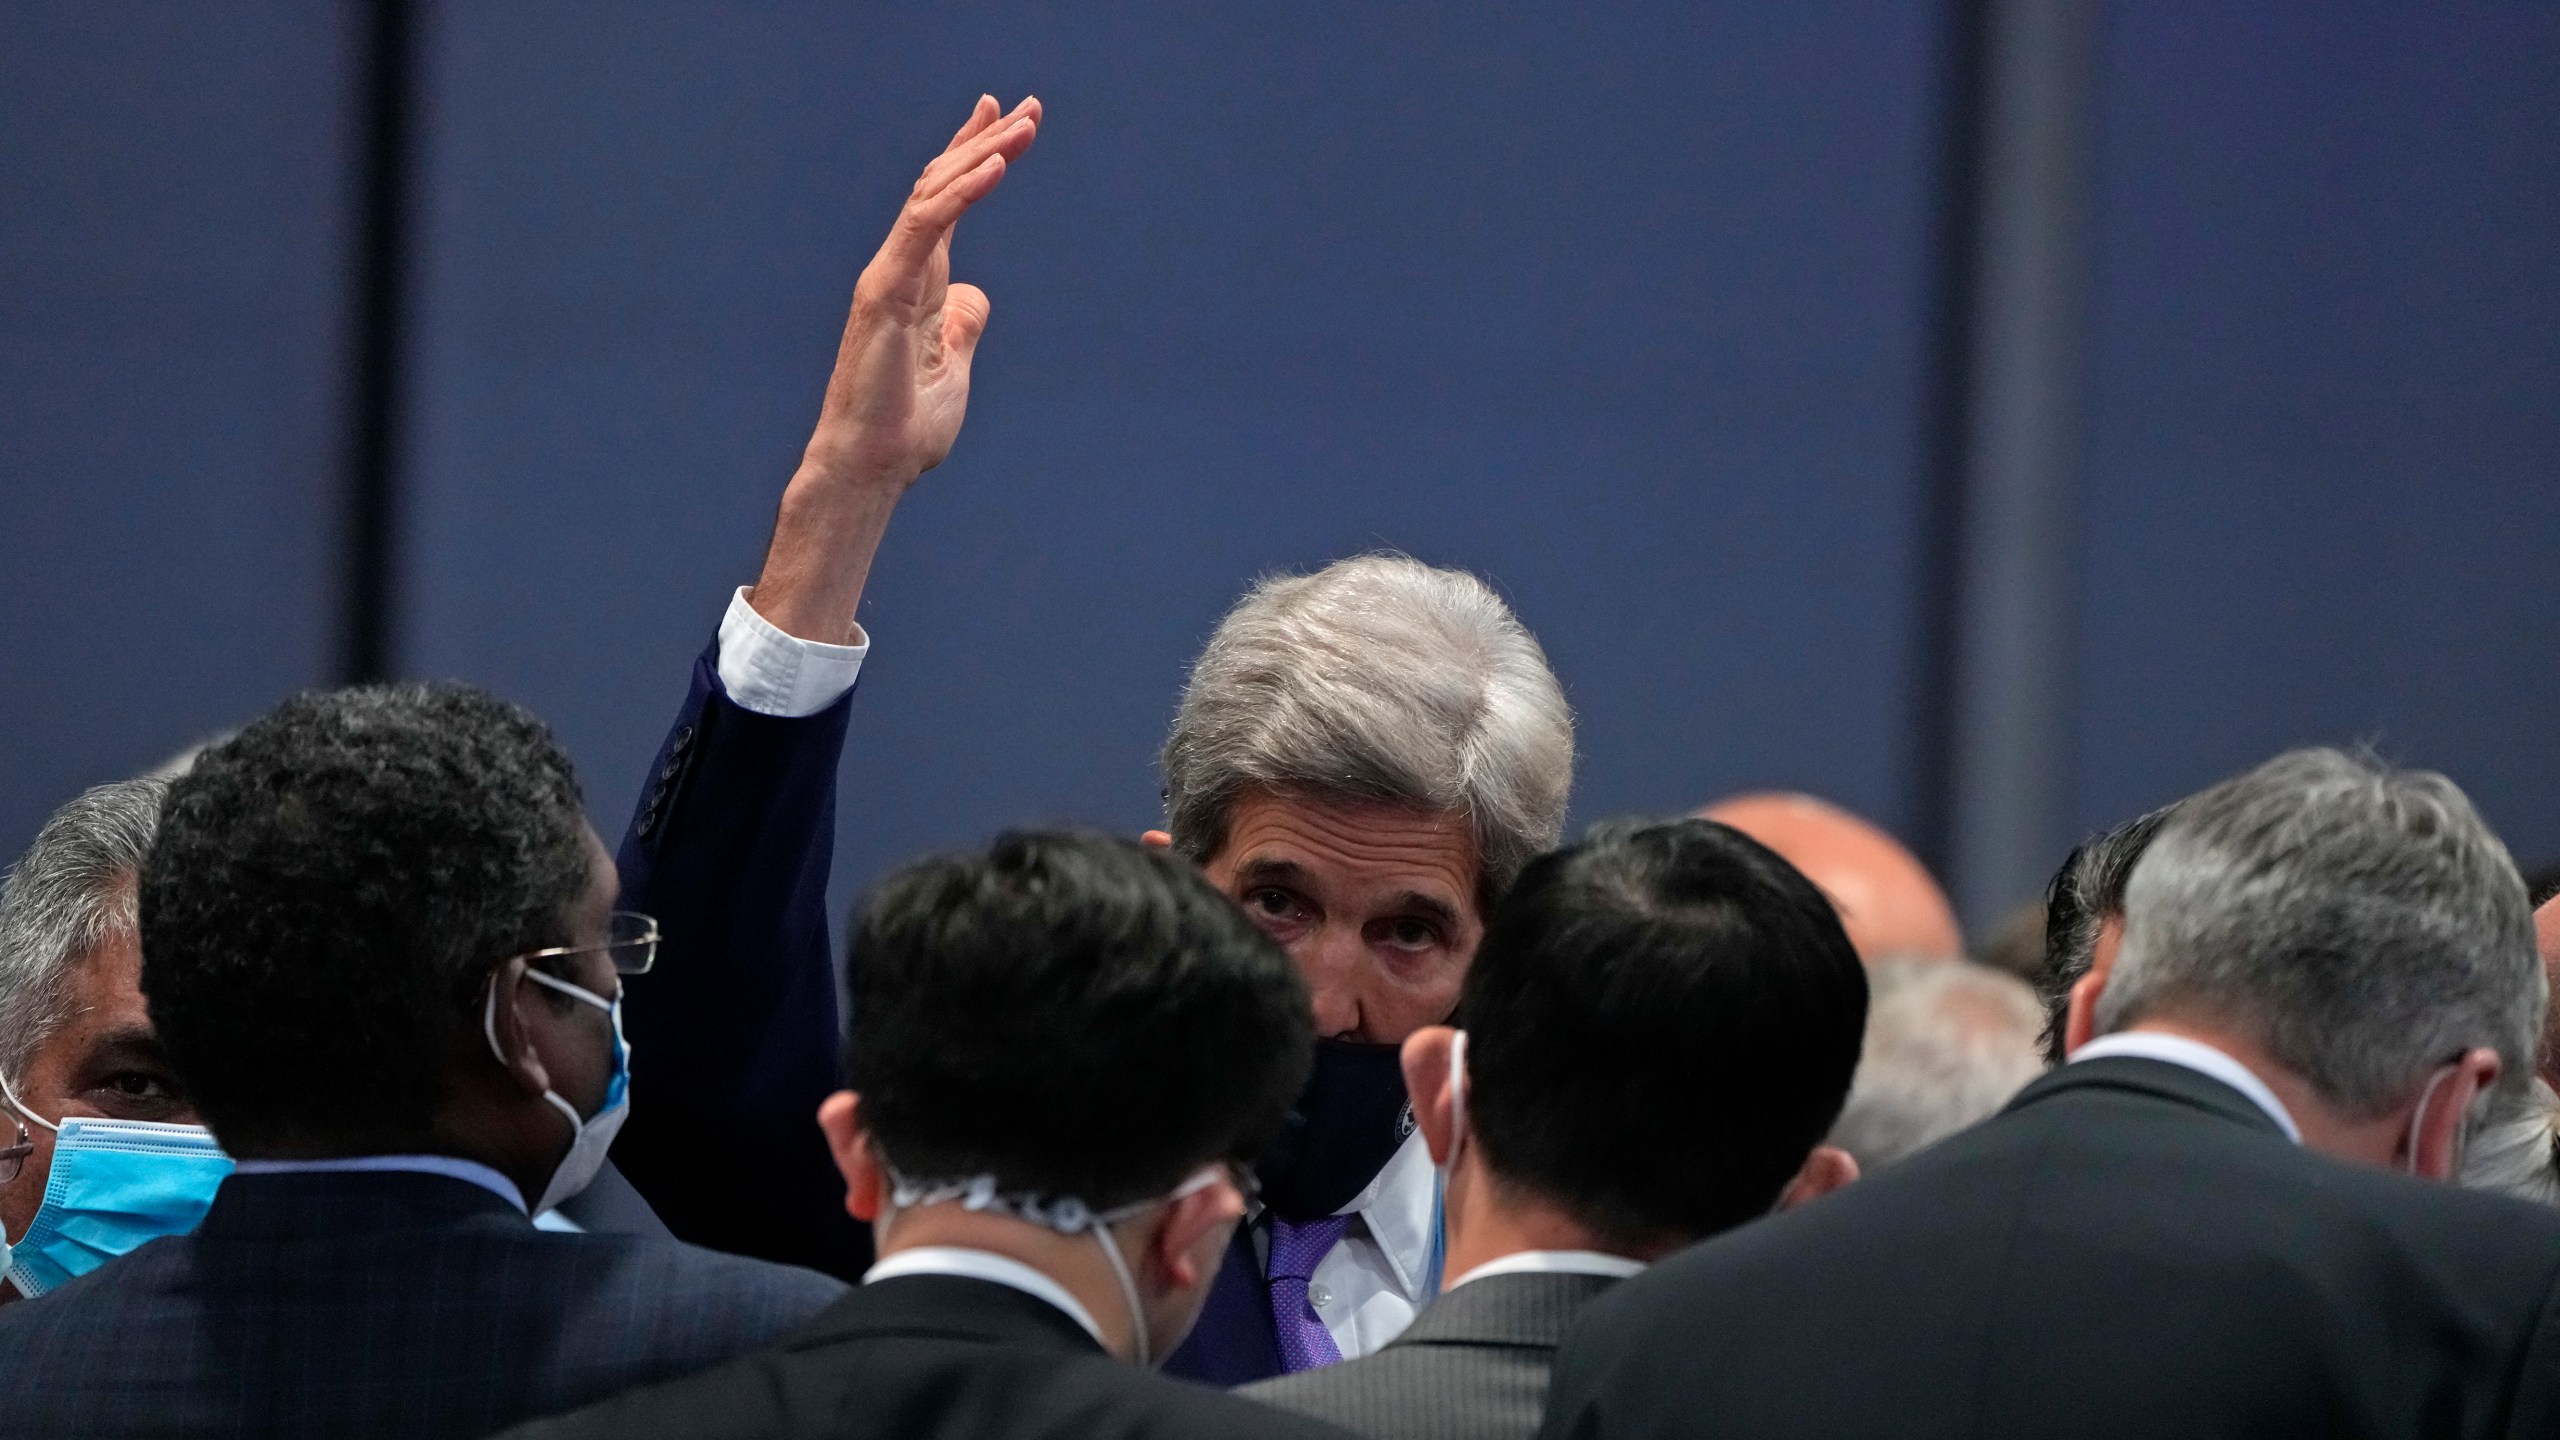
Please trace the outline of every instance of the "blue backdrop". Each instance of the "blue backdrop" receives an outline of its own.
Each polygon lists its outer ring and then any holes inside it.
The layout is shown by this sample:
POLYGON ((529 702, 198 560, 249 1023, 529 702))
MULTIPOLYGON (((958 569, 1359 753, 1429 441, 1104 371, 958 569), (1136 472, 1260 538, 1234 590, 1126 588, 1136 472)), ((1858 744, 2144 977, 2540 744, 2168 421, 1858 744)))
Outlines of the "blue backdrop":
MULTIPOLYGON (((746 582, 822 386, 850 285, 910 181, 981 89, 1048 102, 1043 140, 960 236, 956 267, 996 302, 968 432, 900 513, 863 614, 878 643, 855 714, 841 868, 849 888, 905 855, 1036 818, 1138 830, 1157 816, 1153 757, 1189 655, 1253 575, 1383 546, 1487 573, 1548 645, 1583 727, 1579 815, 1684 807, 1742 785, 1800 785, 1907 826, 1939 71, 1935 4, 1287 7, 696 5, 457 0, 422 9, 399 594, 403 669, 485 682, 550 717, 581 761, 600 824, 614 831, 730 587, 746 582)), ((2105 24, 2090 453, 2078 603, 2071 821, 2100 825, 2301 741, 2367 738, 2469 783, 2521 853, 2560 852, 2559 634, 2560 234, 2560 12, 2545 6, 2306 8, 2115 4, 2105 24)), ((9 689, 0 843, 14 851, 52 804, 327 674, 355 68, 340 7, 275 4, 169 16, 58 2, 0 15, 0 667, 9 689)))

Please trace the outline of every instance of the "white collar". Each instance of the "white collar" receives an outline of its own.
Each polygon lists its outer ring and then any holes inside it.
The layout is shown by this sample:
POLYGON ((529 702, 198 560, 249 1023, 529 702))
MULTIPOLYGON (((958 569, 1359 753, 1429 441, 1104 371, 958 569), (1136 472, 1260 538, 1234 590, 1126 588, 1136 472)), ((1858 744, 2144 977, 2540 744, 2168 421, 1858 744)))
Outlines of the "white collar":
POLYGON ((2104 1036, 2080 1047, 2069 1056, 2070 1063, 2113 1057, 2141 1058, 2173 1064, 2205 1075, 2240 1092, 2270 1117, 2294 1144, 2302 1144, 2302 1132, 2280 1099, 2263 1080, 2237 1059, 2212 1046, 2190 1038, 2153 1031, 2126 1031, 2104 1036))
POLYGON ((1515 1252, 1478 1265, 1444 1287, 1444 1294, 1476 1280, 1507 1274, 1575 1274, 1625 1279, 1646 1269, 1645 1263, 1623 1256, 1588 1250, 1532 1250, 1515 1252))
POLYGON ((999 1284, 1047 1302, 1075 1320, 1107 1353, 1110 1348, 1091 1312, 1055 1278, 1019 1260, 979 1249, 954 1246, 921 1246, 894 1252, 875 1263, 862 1277, 865 1284, 902 1276, 939 1275, 973 1279, 999 1284))
POLYGON ((308 1160, 238 1160, 234 1173, 244 1175, 359 1173, 418 1173, 439 1175, 471 1183, 499 1196, 522 1213, 527 1207, 518 1185, 490 1166, 457 1157, 437 1155, 371 1155, 308 1160))
POLYGON ((1431 1298, 1423 1292, 1436 1236, 1437 1176, 1423 1136, 1417 1129, 1399 1148, 1371 1183, 1335 1214, 1358 1214, 1390 1267, 1405 1295, 1420 1304, 1431 1298))

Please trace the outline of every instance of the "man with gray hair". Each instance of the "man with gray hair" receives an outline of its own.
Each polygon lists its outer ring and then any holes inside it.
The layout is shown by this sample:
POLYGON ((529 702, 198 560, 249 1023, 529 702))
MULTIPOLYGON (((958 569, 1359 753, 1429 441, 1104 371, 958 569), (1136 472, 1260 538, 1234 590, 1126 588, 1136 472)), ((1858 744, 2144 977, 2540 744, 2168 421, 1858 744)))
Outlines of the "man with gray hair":
POLYGON ((193 1128, 197 1118, 149 1021, 141 991, 135 879, 156 832, 169 781, 156 775, 97 786, 54 812, 0 889, 0 1277, 0 1305, 48 1290, 161 1233, 193 1226, 228 1163, 164 1149, 132 1150, 126 1183, 157 1197, 148 1211, 101 1218, 81 1213, 86 1185, 54 1185, 57 1144, 67 1141, 84 1157, 92 1144, 140 1134, 155 1140, 185 1138, 160 1130, 132 1132, 131 1124, 193 1128))
POLYGON ((1992 1120, 1822 1202, 1708 1243, 1633 1279, 1589 1309, 1561 1355, 1544 1433, 1555 1437, 2063 1433, 2084 1437, 2560 1434, 2560 1214, 2449 1184, 2483 1095, 2527 1075, 2545 996, 2522 884, 2506 852, 2451 781, 2329 749, 2289 753, 2177 805, 2132 873, 2116 963, 2076 983, 2067 1024, 2073 1058, 1992 1120), (1858 1364, 1840 1366, 1844 1337, 1855 1337, 1858 1364))
POLYGON ((2037 1042, 2044 1016, 2029 985, 2014 976, 1968 960, 1899 960, 1869 967, 1870 998, 1862 1050, 1851 1091, 1828 1141, 1853 1156, 1862 1174, 1873 1174, 1993 1115, 2046 1068, 2037 1042))
MULTIPOLYGON (((1167 828, 1147 837, 1193 861, 1291 955, 1309 985, 1319 1039, 1310 1082, 1261 1170, 1265 1201, 1230 1251, 1198 1328, 1169 1370, 1230 1384, 1376 1350, 1438 1291, 1435 1173, 1408 1112, 1397 1046, 1417 1029, 1449 1019, 1492 898, 1560 835, 1574 759, 1570 712, 1537 644, 1491 589, 1469 574, 1376 554, 1257 584, 1226 617, 1194 668, 1163 756, 1167 828)), ((850 693, 869 640, 856 615, 871 561, 895 506, 956 443, 989 300, 951 277, 952 228, 1023 158, 1045 119, 1035 99, 1005 111, 987 98, 926 172, 861 280, 813 437, 783 497, 761 575, 735 596, 661 749, 618 861, 631 904, 660 916, 666 935, 663 963, 630 986, 629 1031, 650 1058, 651 1097, 616 1144, 616 1159, 680 1237, 858 1278, 870 1263, 866 1233, 846 1217, 841 1180, 810 1117, 842 1071, 825 890, 850 693)))

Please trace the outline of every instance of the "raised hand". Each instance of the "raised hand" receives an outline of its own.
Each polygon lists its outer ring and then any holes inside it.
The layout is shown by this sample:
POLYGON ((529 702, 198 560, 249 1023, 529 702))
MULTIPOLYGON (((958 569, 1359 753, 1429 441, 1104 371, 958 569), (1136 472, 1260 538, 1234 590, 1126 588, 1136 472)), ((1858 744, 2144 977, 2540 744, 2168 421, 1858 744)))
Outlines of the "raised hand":
POLYGON ((862 634, 854 618, 873 555, 899 498, 915 479, 947 456, 965 416, 972 358, 990 314, 989 300, 976 286, 950 283, 950 244, 959 217, 994 188, 1035 139, 1043 110, 1035 97, 1004 113, 992 96, 981 96, 965 124, 919 178, 883 245, 861 274, 817 425, 785 497, 752 602, 759 613, 787 633, 807 640, 846 644, 862 634))
POLYGON ((947 456, 965 416, 972 356, 990 315, 989 299, 976 286, 949 282, 951 238, 960 216, 991 191, 1035 139, 1042 109, 1037 98, 1025 98, 1011 113, 1001 114, 993 97, 984 95, 944 151, 920 176, 886 241, 857 281, 851 312, 808 456, 809 462, 849 482, 909 481, 947 456))

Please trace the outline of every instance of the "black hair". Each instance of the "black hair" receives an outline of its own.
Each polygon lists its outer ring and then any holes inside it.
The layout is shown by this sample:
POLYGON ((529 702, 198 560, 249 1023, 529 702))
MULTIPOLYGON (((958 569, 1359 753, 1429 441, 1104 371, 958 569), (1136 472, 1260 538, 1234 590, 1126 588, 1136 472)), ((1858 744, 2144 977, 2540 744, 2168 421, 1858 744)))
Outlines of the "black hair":
POLYGON ((1287 955, 1184 860, 1125 841, 1078 833, 1007 832, 982 853, 925 859, 887 878, 852 920, 849 1086, 860 1094, 863 1123, 901 1176, 928 1183, 993 1175, 1004 1190, 1079 1199, 1099 1209, 1158 1195, 1210 1160, 1249 1164, 1275 1133, 1312 1063, 1313 1024, 1309 994, 1287 955))
POLYGON ((2047 887, 2044 961, 2034 983, 2047 1012, 2042 1044, 2049 1064, 2064 1060, 2064 1033, 2072 988, 2093 966, 2100 933, 2107 918, 2122 916, 2127 883, 2135 866, 2175 807, 2166 805, 2087 839, 2069 853, 2047 887))
POLYGON ((1559 1205, 1606 1243, 1624 1247, 1692 1241, 1767 1213, 1839 1115, 1860 1054, 1867 1001, 1865 972, 1828 898, 1789 863, 1740 831, 1714 821, 1616 821, 1532 863, 1495 910, 1463 989, 1469 1121, 1497 1183, 1517 1186, 1559 1205))
POLYGON ((477 1023, 475 1005, 491 971, 513 953, 565 943, 569 911, 593 882, 580 796, 571 763, 542 724, 520 708, 467 686, 399 684, 299 695, 202 755, 172 786, 159 833, 138 878, 143 987, 153 1023, 210 1128, 233 1151, 422 1136, 442 1101, 453 1030, 477 1023))

